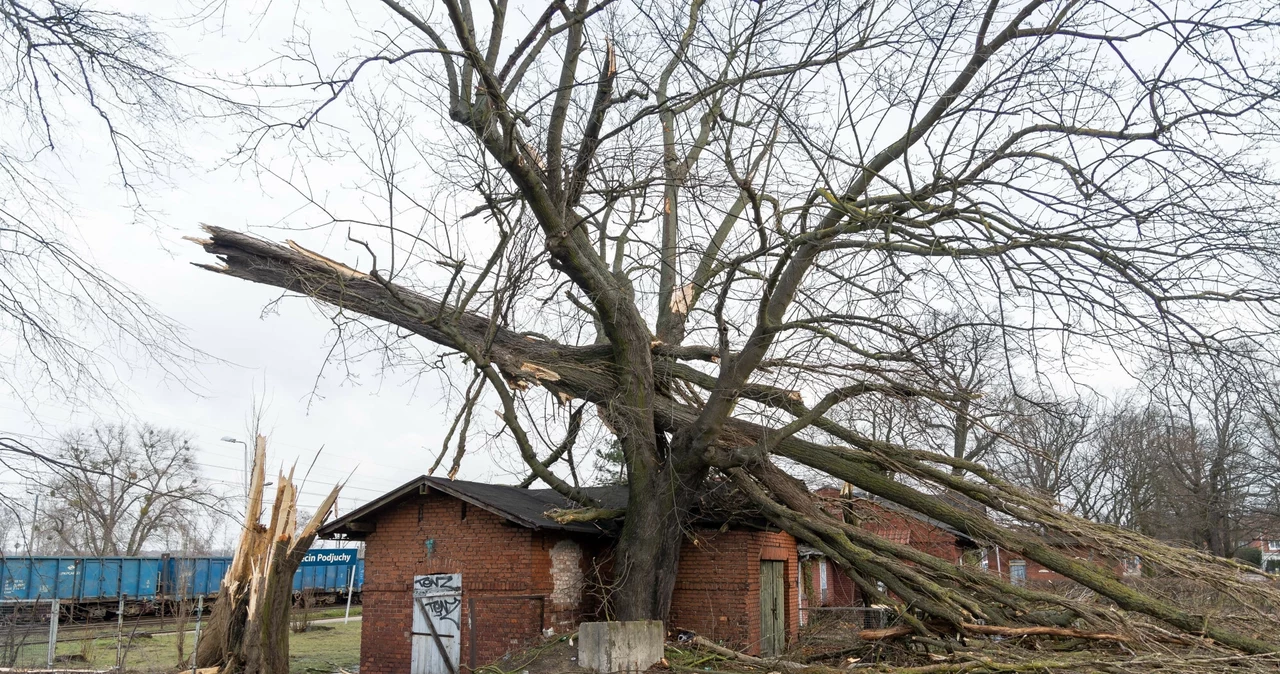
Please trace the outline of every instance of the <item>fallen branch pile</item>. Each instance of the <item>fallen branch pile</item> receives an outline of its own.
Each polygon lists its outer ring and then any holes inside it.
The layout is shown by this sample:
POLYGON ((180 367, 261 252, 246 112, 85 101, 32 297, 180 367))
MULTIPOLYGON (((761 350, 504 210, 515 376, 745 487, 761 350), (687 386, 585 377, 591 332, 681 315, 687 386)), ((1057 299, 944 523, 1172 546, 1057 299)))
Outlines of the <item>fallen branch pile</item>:
POLYGON ((1138 654, 1127 645, 1144 646, 1123 635, 1035 628, 1011 629, 975 626, 1002 640, 987 640, 977 637, 961 642, 915 636, 907 626, 877 630, 862 630, 861 635, 872 640, 861 643, 861 649, 851 648, 803 663, 790 660, 758 657, 735 651, 696 635, 688 642, 697 650, 684 659, 672 658, 672 669, 679 671, 746 671, 821 674, 848 672, 883 674, 987 674, 1033 672, 1041 674, 1082 674, 1100 672, 1131 674, 1162 671, 1183 674, 1217 674, 1227 670, 1240 674, 1280 671, 1280 654, 1245 654, 1199 650, 1158 648, 1138 654), (1017 637, 1085 639, 1097 644, 1107 641, 1126 643, 1126 648, 1088 648, 1069 641, 1062 644, 1070 650, 1056 650, 1051 643, 1027 642, 1017 637), (908 637, 910 641, 896 648, 884 647, 890 637, 908 637))
MULTIPOLYGON (((1132 641, 1130 637, 1116 632, 1099 632, 1068 628, 1045 626, 1036 626, 1014 627, 968 623, 962 623, 961 628, 964 634, 1010 637, 1042 636, 1066 638, 1122 642, 1132 641)), ((906 624, 887 628, 862 630, 857 636, 864 641, 876 641, 908 636, 915 633, 915 629, 906 624)))

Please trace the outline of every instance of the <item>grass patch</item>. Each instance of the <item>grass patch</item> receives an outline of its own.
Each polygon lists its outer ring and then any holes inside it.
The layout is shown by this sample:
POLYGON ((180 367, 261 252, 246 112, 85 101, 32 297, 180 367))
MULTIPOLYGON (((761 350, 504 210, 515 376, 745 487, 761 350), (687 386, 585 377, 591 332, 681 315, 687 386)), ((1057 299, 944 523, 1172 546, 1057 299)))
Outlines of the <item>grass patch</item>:
MULTIPOLYGON (((310 616, 312 620, 317 620, 337 618, 343 618, 346 612, 345 606, 339 606, 337 607, 330 607, 322 609, 312 609, 310 616)), ((361 605, 352 605, 350 614, 352 617, 359 616, 363 613, 361 605)))
MULTIPOLYGON (((300 634, 290 634, 290 674, 316 674, 336 672, 339 668, 348 670, 359 664, 361 622, 353 622, 346 625, 339 623, 316 626, 316 630, 300 634)), ((135 638, 126 658, 126 671, 138 674, 154 674, 179 670, 176 635, 170 634, 146 638, 135 638)), ((88 640, 58 643, 56 654, 67 667, 94 669, 104 669, 115 667, 117 640, 112 636, 88 640)), ((47 655, 47 644, 30 642, 20 650, 16 667, 36 668, 45 666, 47 655)), ((191 656, 192 635, 188 633, 186 641, 187 657, 191 656)))
POLYGON ((350 670, 359 664, 360 638, 361 623, 357 622, 344 625, 340 623, 316 627, 331 627, 331 630, 312 631, 301 634, 292 634, 290 644, 290 674, 311 674, 335 672, 339 668, 350 670))

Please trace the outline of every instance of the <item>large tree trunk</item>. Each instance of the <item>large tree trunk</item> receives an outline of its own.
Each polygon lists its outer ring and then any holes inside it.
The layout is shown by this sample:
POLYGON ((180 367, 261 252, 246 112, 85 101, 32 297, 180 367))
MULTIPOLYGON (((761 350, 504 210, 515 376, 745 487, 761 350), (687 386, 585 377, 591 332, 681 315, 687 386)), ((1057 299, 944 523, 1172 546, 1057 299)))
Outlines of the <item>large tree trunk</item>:
POLYGON ((314 533, 294 540, 278 539, 272 543, 269 566, 261 577, 256 579, 255 586, 251 592, 250 609, 247 613, 242 648, 245 674, 287 674, 289 670, 289 641, 293 600, 293 578, 302 559, 314 538, 314 533))
POLYGON ((690 473, 675 477, 674 468, 667 466, 653 466, 644 475, 634 471, 630 474, 628 506, 617 548, 614 569, 615 583, 611 593, 611 613, 619 620, 667 619, 679 564, 680 551, 687 523, 681 521, 680 515, 689 511, 696 488, 705 479, 706 467, 697 467, 690 473))

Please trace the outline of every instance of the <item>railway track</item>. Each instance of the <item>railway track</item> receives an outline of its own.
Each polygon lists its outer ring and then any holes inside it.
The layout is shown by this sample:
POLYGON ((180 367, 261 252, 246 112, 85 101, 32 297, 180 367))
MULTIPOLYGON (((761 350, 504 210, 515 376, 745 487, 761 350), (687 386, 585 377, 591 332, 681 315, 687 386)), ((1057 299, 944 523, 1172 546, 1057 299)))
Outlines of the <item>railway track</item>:
MULTIPOLYGON (((113 621, 96 621, 87 623, 59 623, 57 638, 59 642, 68 641, 78 641, 116 635, 119 626, 113 621)), ((0 641, 14 642, 41 643, 46 642, 49 631, 48 622, 41 622, 0 626, 0 641)), ((176 628, 177 623, 173 617, 160 618, 153 616, 125 619, 122 631, 126 638, 131 634, 139 635, 144 634, 149 635, 154 631, 172 630, 176 628)), ((189 619, 188 628, 193 628, 195 624, 194 619, 189 619)))

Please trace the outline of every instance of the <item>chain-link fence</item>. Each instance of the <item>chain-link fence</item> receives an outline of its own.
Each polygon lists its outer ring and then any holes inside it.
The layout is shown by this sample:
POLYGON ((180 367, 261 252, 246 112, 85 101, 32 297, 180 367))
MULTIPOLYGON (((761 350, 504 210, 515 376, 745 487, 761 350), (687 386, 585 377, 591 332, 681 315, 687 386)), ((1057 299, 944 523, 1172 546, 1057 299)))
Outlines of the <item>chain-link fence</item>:
POLYGON ((58 601, 6 601, 0 604, 0 667, 17 668, 50 668, 59 663, 61 654, 56 650, 57 638, 56 631, 60 626, 58 620, 51 620, 50 616, 60 616, 62 610, 58 601))
POLYGON ((828 627, 835 626, 860 630, 885 628, 896 624, 897 616, 892 610, 882 607, 827 607, 805 607, 800 609, 803 615, 802 624, 818 627, 828 627))

